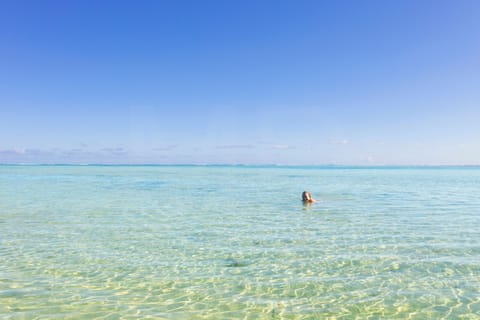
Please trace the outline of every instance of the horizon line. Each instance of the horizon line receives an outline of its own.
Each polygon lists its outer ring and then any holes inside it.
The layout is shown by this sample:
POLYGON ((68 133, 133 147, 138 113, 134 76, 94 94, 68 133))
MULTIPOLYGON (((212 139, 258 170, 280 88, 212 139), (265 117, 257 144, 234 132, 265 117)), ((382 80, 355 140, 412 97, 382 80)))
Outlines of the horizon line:
POLYGON ((480 167, 480 164, 286 164, 264 163, 265 164, 257 163, 4 163, 0 162, 0 166, 233 166, 271 167, 329 167, 348 168, 352 167, 357 168, 362 168, 401 167, 410 167, 408 168, 417 167, 480 167))

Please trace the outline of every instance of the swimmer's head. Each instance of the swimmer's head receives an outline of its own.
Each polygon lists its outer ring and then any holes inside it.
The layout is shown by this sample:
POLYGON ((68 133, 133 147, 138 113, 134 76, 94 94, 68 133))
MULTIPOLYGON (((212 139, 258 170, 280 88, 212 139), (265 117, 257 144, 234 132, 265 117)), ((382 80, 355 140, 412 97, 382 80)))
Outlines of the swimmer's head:
POLYGON ((302 194, 302 201, 307 202, 308 202, 312 200, 310 192, 304 191, 302 194))

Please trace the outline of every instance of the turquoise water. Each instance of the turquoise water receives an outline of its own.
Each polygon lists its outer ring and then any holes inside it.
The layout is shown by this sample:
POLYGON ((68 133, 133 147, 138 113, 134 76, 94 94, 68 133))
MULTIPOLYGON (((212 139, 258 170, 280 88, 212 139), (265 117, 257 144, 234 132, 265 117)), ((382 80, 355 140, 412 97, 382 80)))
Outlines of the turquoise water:
POLYGON ((186 166, 0 166, 0 319, 135 319, 140 318, 173 319, 480 319, 480 168, 352 168, 308 167, 186 166), (320 201, 310 206, 304 206, 299 199, 304 188, 320 201))

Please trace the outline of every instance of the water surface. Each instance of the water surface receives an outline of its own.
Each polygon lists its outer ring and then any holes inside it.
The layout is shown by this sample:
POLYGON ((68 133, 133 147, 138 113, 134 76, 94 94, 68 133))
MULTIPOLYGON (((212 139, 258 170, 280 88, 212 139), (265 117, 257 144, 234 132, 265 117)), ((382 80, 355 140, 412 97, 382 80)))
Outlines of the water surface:
POLYGON ((447 319, 480 319, 480 167, 415 168, 261 167, 238 166, 0 166, 0 316, 7 319, 90 319, 94 318, 217 319, 348 319, 352 318, 447 319), (310 206, 302 205, 300 198, 302 190, 308 190, 320 201, 310 206))

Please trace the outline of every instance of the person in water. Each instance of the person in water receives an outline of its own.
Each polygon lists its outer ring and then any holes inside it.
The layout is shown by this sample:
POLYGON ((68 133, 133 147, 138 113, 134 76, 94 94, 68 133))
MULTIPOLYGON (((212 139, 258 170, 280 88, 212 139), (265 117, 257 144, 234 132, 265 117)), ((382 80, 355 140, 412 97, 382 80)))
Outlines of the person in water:
POLYGON ((316 200, 312 198, 310 192, 306 191, 305 190, 302 194, 302 201, 305 203, 312 203, 316 201, 316 200))

